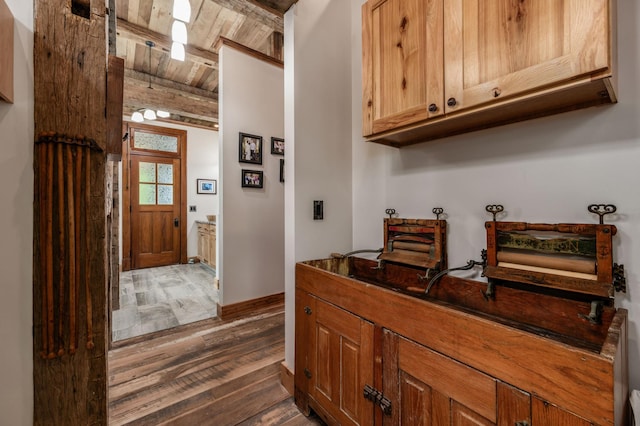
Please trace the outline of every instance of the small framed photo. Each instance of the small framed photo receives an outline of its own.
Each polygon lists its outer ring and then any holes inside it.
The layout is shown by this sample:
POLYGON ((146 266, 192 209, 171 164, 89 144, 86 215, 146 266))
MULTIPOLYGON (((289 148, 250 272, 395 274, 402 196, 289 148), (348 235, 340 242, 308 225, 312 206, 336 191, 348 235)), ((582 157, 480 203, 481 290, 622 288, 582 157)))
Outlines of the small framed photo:
POLYGON ((284 155, 284 151, 285 145, 284 139, 279 138, 271 137, 271 154, 278 155, 284 155))
POLYGON ((212 179, 197 179, 197 194, 217 194, 217 181, 212 179))
POLYGON ((239 133, 239 162, 244 163, 262 164, 262 137, 260 136, 243 133, 239 133))
POLYGON ((251 188, 263 188, 263 171, 242 169, 242 187, 251 188))

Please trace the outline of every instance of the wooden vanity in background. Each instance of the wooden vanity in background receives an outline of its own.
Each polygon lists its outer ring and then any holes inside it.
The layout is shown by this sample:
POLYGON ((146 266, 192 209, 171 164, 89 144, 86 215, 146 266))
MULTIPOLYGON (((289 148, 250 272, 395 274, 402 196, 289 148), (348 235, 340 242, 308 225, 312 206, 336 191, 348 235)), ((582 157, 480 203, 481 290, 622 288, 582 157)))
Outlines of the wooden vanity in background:
POLYGON ((201 263, 203 263, 215 269, 216 267, 216 221, 197 221, 198 233, 198 257, 201 263))

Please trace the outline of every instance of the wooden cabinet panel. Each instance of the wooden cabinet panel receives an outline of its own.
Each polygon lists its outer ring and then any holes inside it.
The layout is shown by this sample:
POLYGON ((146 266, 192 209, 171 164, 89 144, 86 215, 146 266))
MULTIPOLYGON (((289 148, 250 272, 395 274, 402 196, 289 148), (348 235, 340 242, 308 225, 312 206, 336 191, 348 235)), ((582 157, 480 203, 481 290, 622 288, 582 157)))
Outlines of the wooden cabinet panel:
POLYGON ((443 85, 442 18, 442 0, 377 0, 366 3, 363 7, 363 25, 366 29, 363 41, 367 46, 364 66, 371 78, 364 81, 364 133, 369 134, 380 132, 442 114, 443 85), (428 107, 433 105, 431 113, 428 107))
POLYGON ((491 422, 464 406, 455 401, 452 401, 451 405, 452 417, 451 426, 490 426, 496 424, 491 422))
POLYGON ((531 401, 530 394, 507 384, 498 381, 497 387, 498 407, 498 417, 497 426, 509 426, 531 424, 530 414, 531 412, 531 401))
POLYGON ((556 406, 537 397, 532 397, 532 421, 531 426, 587 426, 595 424, 566 411, 556 406))
POLYGON ((405 372, 400 372, 400 419, 402 419, 402 424, 421 426, 428 426, 432 424, 431 410, 432 406, 431 402, 432 396, 431 388, 418 380, 414 378, 405 372))
POLYGON ((208 256, 208 263, 212 268, 216 268, 216 225, 212 224, 209 224, 209 233, 208 237, 209 237, 208 241, 209 245, 208 256))
POLYGON ((334 419, 342 425, 370 425, 373 421, 373 405, 361 396, 365 385, 373 382, 373 325, 343 310, 312 297, 313 302, 309 304, 308 320, 312 327, 308 361, 309 379, 308 389, 310 398, 315 401, 334 419))
POLYGON ((497 399, 495 379, 456 361, 401 337, 398 344, 399 363, 399 370, 407 372, 419 380, 430 385, 434 389, 478 413, 492 422, 496 422, 496 403, 497 399))
POLYGON ((444 29, 446 34, 445 59, 445 97, 455 99, 456 103, 446 108, 447 113, 523 93, 605 70, 610 66, 608 50, 609 42, 609 31, 608 0, 543 0, 532 2, 513 2, 505 0, 457 0, 446 2, 444 29))

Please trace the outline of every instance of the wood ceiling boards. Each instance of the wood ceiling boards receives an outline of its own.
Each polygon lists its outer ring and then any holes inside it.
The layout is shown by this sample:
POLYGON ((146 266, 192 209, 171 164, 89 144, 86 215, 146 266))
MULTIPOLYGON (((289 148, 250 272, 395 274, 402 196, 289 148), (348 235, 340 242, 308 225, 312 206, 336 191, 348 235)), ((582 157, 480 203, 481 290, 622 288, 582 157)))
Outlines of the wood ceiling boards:
POLYGON ((169 111, 171 115, 170 121, 200 127, 213 128, 218 121, 218 57, 215 46, 220 37, 225 37, 244 46, 280 60, 282 54, 283 14, 298 0, 191 0, 191 21, 187 24, 188 38, 185 62, 170 59, 172 15, 173 0, 115 0, 116 12, 116 54, 124 59, 125 67, 124 103, 123 113, 128 117, 135 110, 147 107, 169 111), (151 49, 145 44, 150 40, 155 44, 151 49))

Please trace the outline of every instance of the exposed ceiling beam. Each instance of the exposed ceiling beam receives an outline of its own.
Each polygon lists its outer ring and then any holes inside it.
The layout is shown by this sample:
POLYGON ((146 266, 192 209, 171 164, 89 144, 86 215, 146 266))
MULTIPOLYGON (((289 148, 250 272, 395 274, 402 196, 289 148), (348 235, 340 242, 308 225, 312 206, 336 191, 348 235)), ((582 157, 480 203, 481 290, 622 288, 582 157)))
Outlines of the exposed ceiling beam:
POLYGON ((218 94, 208 90, 202 89, 185 84, 179 83, 175 81, 162 78, 142 72, 131 69, 125 69, 125 78, 137 80, 145 84, 149 85, 149 82, 154 87, 160 86, 164 89, 180 92, 188 93, 198 98, 202 98, 211 99, 217 102, 218 100, 218 94))
POLYGON ((284 24, 283 15, 274 10, 270 10, 254 3, 243 0, 209 0, 221 6, 234 11, 271 28, 279 32, 284 32, 284 24))
POLYGON ((125 74, 124 91, 124 105, 136 108, 142 108, 146 107, 168 111, 174 114, 190 116, 199 119, 209 121, 217 121, 218 117, 218 103, 217 96, 202 96, 190 87, 186 90, 181 90, 175 87, 180 83, 169 83, 166 85, 159 84, 163 81, 156 78, 157 85, 150 88, 147 79, 132 78, 132 75, 138 76, 144 73, 133 73, 127 69, 125 74))
MULTIPOLYGON (((172 43, 171 37, 141 27, 121 19, 117 19, 117 32, 118 36, 134 41, 140 44, 144 45, 146 41, 153 41, 157 47, 167 52, 170 52, 172 43)), ((190 45, 185 46, 186 59, 195 63, 218 69, 218 55, 219 54, 190 45)))

